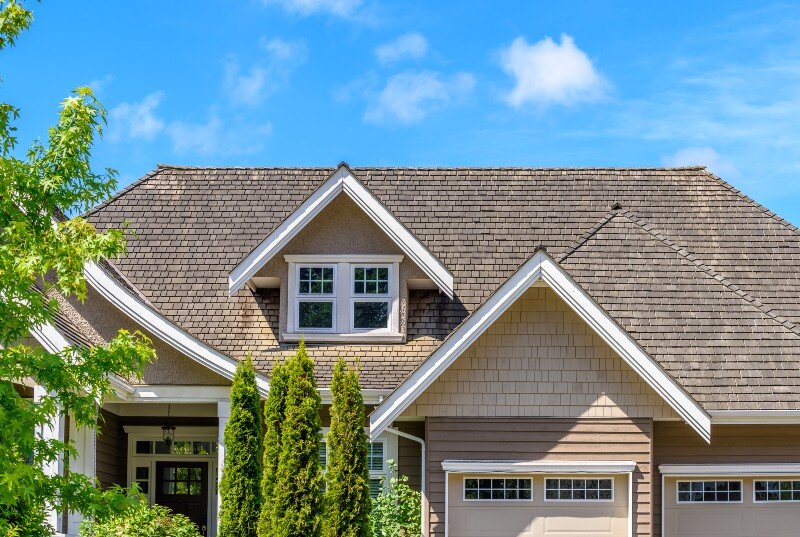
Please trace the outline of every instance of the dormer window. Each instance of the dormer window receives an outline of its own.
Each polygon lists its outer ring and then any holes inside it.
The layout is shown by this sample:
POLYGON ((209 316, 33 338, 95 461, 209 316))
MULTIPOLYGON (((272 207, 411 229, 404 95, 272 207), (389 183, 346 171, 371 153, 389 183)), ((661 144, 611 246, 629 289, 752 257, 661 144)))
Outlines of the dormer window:
POLYGON ((288 255, 284 257, 289 264, 287 333, 283 337, 290 341, 300 338, 301 333, 308 341, 402 341, 399 326, 399 266, 402 256, 322 256, 288 255))

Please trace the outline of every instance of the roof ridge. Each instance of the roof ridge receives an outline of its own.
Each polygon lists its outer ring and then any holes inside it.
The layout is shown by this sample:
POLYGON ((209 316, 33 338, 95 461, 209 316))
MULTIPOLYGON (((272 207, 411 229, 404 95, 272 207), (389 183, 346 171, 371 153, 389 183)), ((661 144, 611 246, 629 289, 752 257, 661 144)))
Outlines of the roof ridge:
POLYGON ((619 205, 615 204, 610 211, 609 211, 592 227, 574 241, 572 245, 566 248, 556 259, 558 263, 561 263, 582 246, 614 218, 620 211, 619 205))
POLYGON ((777 214, 744 193, 723 179, 707 169, 704 169, 705 175, 718 183, 724 188, 740 198, 746 203, 761 212, 766 216, 774 220, 791 231, 800 235, 800 228, 777 214))
POLYGON ((110 204, 119 200, 123 196, 160 173, 161 169, 162 168, 159 167, 147 173, 141 177, 103 201, 93 207, 80 216, 87 218, 110 204))
MULTIPOLYGON (((505 170, 518 171, 528 170, 533 171, 702 171, 706 167, 698 166, 660 167, 656 166, 635 167, 615 166, 572 166, 556 166, 552 167, 532 166, 352 166, 352 170, 394 170, 411 171, 415 170, 460 171, 481 171, 490 170, 501 171, 505 170)), ((178 165, 159 163, 156 170, 261 170, 290 170, 294 171, 309 170, 321 171, 330 170, 336 170, 339 166, 204 166, 178 165)))
POLYGON ((705 263, 685 247, 680 246, 650 223, 629 210, 622 210, 619 215, 637 226, 663 244, 688 261, 698 269, 717 281, 740 298, 754 307, 762 313, 792 333, 800 337, 800 330, 797 325, 763 304, 757 297, 748 292, 743 290, 733 282, 705 263))

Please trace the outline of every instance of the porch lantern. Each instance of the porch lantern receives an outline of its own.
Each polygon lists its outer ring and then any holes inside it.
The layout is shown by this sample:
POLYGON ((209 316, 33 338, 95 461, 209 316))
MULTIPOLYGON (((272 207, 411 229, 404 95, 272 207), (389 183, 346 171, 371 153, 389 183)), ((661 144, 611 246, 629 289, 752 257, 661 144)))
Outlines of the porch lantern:
POLYGON ((174 439, 175 430, 175 426, 171 425, 165 425, 161 427, 162 431, 162 438, 166 445, 167 449, 171 452, 171 447, 173 443, 174 439))

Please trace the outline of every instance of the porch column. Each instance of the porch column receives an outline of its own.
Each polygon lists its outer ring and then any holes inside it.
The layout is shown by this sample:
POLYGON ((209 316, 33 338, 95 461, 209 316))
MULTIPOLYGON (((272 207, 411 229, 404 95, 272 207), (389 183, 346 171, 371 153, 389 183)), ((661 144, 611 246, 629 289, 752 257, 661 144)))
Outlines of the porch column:
MULTIPOLYGON (((40 438, 44 440, 64 440, 64 419, 63 415, 59 415, 50 423, 43 426, 39 433, 40 438)), ((60 455, 57 460, 48 462, 44 464, 43 469, 44 473, 49 476, 61 475, 63 472, 63 461, 60 455)), ((62 531, 59 513, 55 509, 48 507, 46 513, 46 522, 52 526, 58 535, 62 531)), ((38 402, 48 394, 42 386, 36 385, 34 388, 34 401, 38 402)))
POLYGON ((220 519, 219 514, 221 498, 220 495, 220 482, 224 468, 225 456, 224 434, 230 413, 230 400, 224 400, 217 403, 218 428, 218 463, 216 480, 217 482, 217 488, 215 512, 215 517, 217 528, 217 535, 219 530, 219 525, 220 519))
MULTIPOLYGON (((96 433, 93 429, 85 428, 78 428, 75 424, 74 420, 69 420, 69 438, 74 440, 77 454, 75 458, 70 460, 69 471, 82 474, 93 479, 96 475, 96 433)), ((81 514, 77 512, 69 512, 66 533, 71 536, 75 536, 79 535, 80 525, 83 519, 81 514)))

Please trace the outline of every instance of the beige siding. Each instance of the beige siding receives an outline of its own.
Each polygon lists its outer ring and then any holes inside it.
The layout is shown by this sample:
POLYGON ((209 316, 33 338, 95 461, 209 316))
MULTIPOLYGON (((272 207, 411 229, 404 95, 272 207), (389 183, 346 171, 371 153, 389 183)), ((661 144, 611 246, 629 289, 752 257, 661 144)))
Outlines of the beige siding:
POLYGON ((563 417, 638 417, 671 418, 675 413, 612 349, 549 288, 536 286, 528 291, 514 304, 405 411, 406 416, 530 416, 563 417))
POLYGON ((649 535, 651 514, 651 441, 652 421, 648 419, 621 419, 487 418, 432 417, 427 419, 426 438, 428 455, 427 472, 427 484, 430 508, 430 530, 432 536, 444 536, 445 486, 441 462, 448 459, 565 460, 633 460, 638 465, 634 473, 633 508, 634 525, 636 535, 649 535))
MULTIPOLYGON (((403 437, 398 437, 398 474, 408 476, 408 484, 416 490, 420 490, 421 480, 421 473, 422 453, 420 443, 403 437)), ((422 421, 414 422, 396 422, 394 425, 395 428, 424 440, 425 434, 425 423, 422 421)))
POLYGON ((745 426, 713 426, 711 443, 707 444, 700 436, 687 425, 681 422, 656 422, 654 429, 654 489, 653 500, 654 522, 654 536, 661 536, 661 477, 657 466, 661 464, 748 463, 800 463, 800 425, 785 426, 771 425, 745 426))

